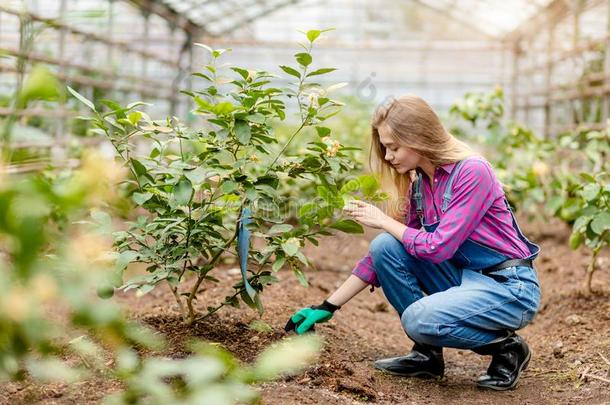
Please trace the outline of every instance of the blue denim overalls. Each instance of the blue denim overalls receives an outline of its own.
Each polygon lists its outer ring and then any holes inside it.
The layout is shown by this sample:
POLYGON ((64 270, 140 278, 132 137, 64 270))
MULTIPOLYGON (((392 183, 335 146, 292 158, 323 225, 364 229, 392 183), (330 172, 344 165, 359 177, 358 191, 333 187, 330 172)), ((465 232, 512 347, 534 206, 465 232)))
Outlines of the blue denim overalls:
MULTIPOLYGON (((505 335, 507 330, 517 330, 529 323, 537 312, 540 300, 540 287, 534 268, 527 266, 510 267, 484 274, 482 270, 508 260, 506 256, 468 238, 460 246, 452 258, 437 264, 418 259, 407 252, 401 242, 388 233, 383 233, 373 240, 370 246, 370 252, 378 279, 386 297, 401 316, 402 325, 410 338, 416 342, 439 346, 469 349, 481 346, 505 335)), ((439 222, 425 224, 420 174, 414 185, 413 199, 420 222, 427 232, 434 232, 439 222)), ((524 236, 505 197, 504 201, 513 218, 513 226, 530 251, 529 259, 534 259, 541 249, 524 236)), ((444 215, 452 196, 452 186, 454 178, 464 161, 459 161, 453 169, 444 194, 441 211, 444 215)))

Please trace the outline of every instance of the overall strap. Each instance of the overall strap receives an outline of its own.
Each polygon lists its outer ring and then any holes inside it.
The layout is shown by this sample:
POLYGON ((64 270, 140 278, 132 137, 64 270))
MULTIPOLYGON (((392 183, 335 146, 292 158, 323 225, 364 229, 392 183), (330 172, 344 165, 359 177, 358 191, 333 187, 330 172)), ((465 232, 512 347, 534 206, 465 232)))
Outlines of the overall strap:
POLYGON ((414 188, 413 199, 415 200, 416 214, 419 219, 422 226, 424 225, 424 216, 423 199, 423 195, 421 191, 421 187, 422 177, 421 173, 418 173, 417 178, 414 184, 414 188))
POLYGON ((467 159, 463 159, 455 165, 453 170, 447 183, 445 191, 443 197, 443 202, 441 207, 441 211, 443 215, 447 208, 452 197, 452 187, 454 179, 458 172, 460 168, 467 159))

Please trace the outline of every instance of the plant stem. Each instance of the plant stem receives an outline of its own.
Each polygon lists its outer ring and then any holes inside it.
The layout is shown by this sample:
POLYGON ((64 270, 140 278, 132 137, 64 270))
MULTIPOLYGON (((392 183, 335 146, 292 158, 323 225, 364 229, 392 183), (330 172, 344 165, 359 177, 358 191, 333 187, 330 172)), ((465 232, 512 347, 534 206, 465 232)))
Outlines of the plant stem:
POLYGON ((300 126, 291 136, 287 142, 276 156, 272 162, 267 168, 264 174, 263 173, 263 177, 268 174, 268 173, 279 158, 284 152, 289 145, 297 134, 304 128, 307 122, 308 121, 303 121, 300 126))
POLYGON ((587 271, 585 283, 586 292, 589 294, 593 293, 592 282, 593 275, 597 269, 596 263, 597 261, 597 257, 600 251, 600 249, 598 248, 593 250, 593 253, 591 261, 588 266, 587 271))
MULTIPOLYGON (((308 119, 307 114, 304 118, 302 109, 303 107, 300 98, 303 91, 303 84, 306 77, 307 69, 307 65, 303 69, 302 74, 299 80, 298 89, 296 97, 302 122, 298 129, 292 134, 288 141, 283 147, 278 154, 267 168, 263 176, 267 175, 268 173, 290 144, 294 138, 308 123, 308 119)), ((310 44, 307 52, 310 53, 312 48, 312 44, 310 44)))
POLYGON ((223 307, 227 305, 230 300, 236 297, 242 293, 245 289, 246 288, 241 288, 235 293, 231 296, 218 306, 207 312, 206 314, 199 317, 193 320, 193 322, 196 321, 200 321, 204 320, 214 313, 221 309, 223 307))
POLYGON ((191 202, 188 207, 188 219, 187 232, 185 244, 186 245, 184 257, 184 261, 183 268, 178 278, 179 283, 186 270, 187 263, 189 262, 188 255, 189 255, 188 250, 190 242, 190 238, 192 229, 191 223, 192 217, 192 209, 191 205, 193 203, 191 202))
POLYGON ((178 304, 181 314, 183 321, 187 321, 187 313, 181 298, 179 294, 178 293, 178 288, 171 285, 167 279, 166 280, 167 284, 175 298, 178 304))
MULTIPOLYGON (((189 317, 187 323, 190 324, 194 321, 195 315, 193 307, 192 302, 201 284, 205 278, 205 274, 200 274, 186 301, 187 303, 189 317)), ((237 238, 239 230, 239 226, 240 225, 236 224, 235 231, 233 235, 225 244, 222 249, 219 249, 216 253, 211 259, 209 264, 210 268, 214 268, 221 255, 233 242, 237 238)), ((240 211, 244 204, 246 200, 242 200, 240 211)))
MULTIPOLYGON (((119 156, 125 161, 129 169, 132 173, 138 186, 138 190, 142 190, 142 187, 138 177, 132 165, 128 155, 126 157, 119 151, 118 147, 112 139, 111 136, 104 126, 102 129, 104 130, 108 139, 116 151, 119 156)), ((97 113, 99 121, 103 123, 103 119, 101 117, 99 113, 97 113)), ((129 148, 129 145, 126 147, 129 148)))

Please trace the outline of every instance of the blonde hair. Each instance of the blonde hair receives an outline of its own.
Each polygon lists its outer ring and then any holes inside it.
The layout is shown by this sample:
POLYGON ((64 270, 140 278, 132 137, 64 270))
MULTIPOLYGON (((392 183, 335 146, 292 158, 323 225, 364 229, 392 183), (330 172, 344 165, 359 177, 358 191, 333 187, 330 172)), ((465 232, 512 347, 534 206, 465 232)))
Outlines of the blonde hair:
POLYGON ((390 197, 387 203, 386 213, 399 221, 409 212, 411 187, 416 178, 415 169, 403 174, 398 173, 392 165, 385 160, 386 150, 379 137, 379 128, 385 126, 391 134, 394 141, 403 146, 409 147, 436 166, 457 162, 476 153, 468 145, 457 139, 447 131, 434 111, 422 98, 410 94, 396 98, 392 98, 378 107, 372 118, 372 126, 369 164, 372 172, 378 176, 382 189, 388 193, 390 197))

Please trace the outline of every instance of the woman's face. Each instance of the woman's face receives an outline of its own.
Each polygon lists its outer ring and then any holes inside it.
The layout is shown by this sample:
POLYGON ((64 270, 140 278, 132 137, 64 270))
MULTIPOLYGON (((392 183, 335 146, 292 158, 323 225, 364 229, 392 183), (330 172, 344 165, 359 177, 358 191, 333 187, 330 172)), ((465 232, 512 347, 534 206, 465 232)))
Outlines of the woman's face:
POLYGON ((419 165, 421 158, 419 154, 409 147, 397 144, 391 135, 391 129, 386 125, 380 125, 378 130, 380 141, 384 146, 386 151, 384 159, 393 166, 398 173, 403 174, 414 169, 419 165))

